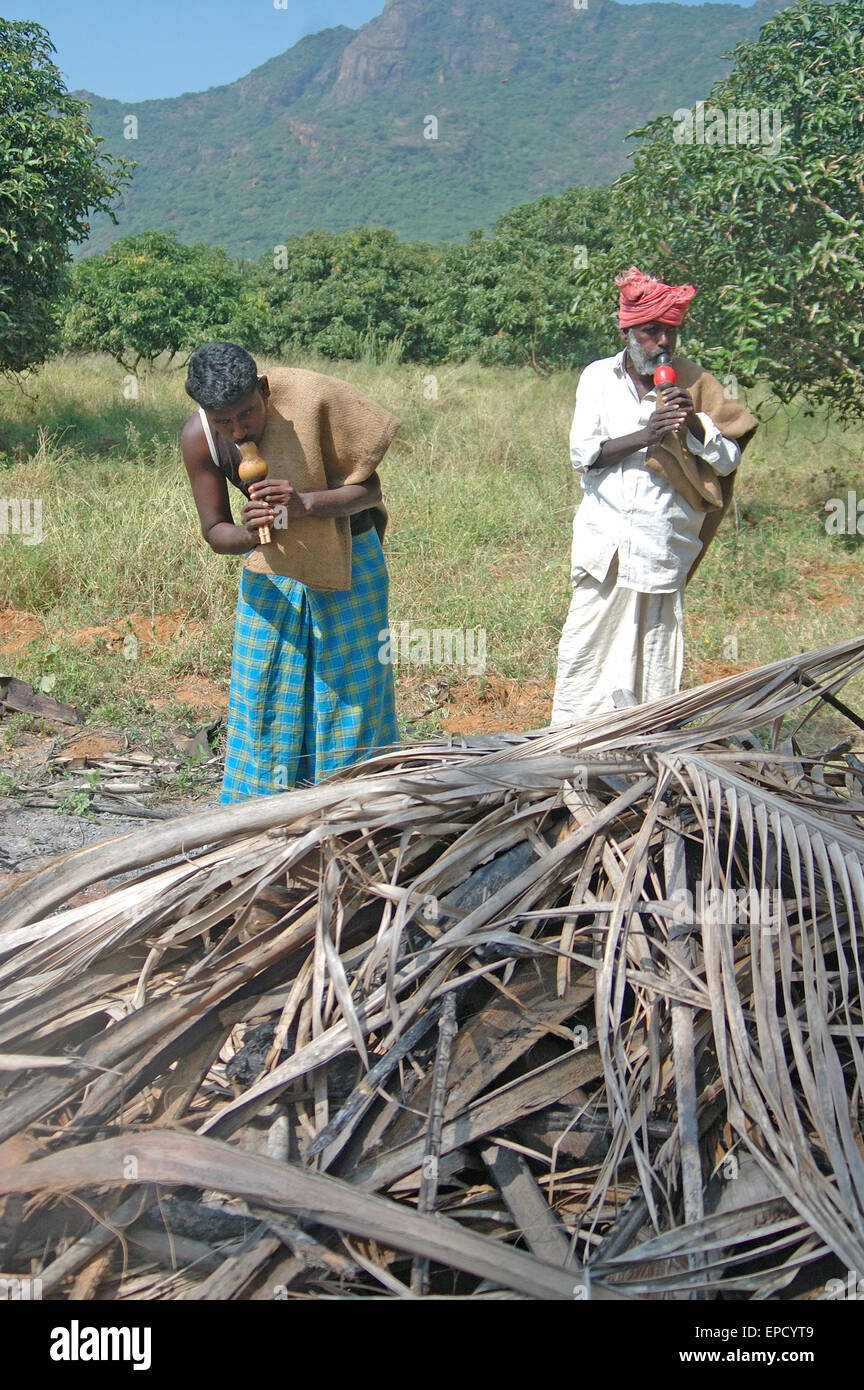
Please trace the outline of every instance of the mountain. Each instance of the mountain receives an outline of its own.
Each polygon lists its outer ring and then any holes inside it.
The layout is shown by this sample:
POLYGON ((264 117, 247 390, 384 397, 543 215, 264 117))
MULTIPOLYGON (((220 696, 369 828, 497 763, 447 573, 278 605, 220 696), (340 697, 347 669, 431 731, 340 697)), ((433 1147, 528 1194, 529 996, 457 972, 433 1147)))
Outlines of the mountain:
POLYGON ((151 227, 176 231, 181 240, 218 244, 233 254, 254 259, 295 234, 314 227, 335 231, 359 224, 388 226, 404 237, 437 241, 465 237, 473 228, 487 228, 509 207, 573 185, 607 183, 627 166, 626 133, 657 114, 694 103, 731 67, 726 55, 736 43, 755 38, 762 23, 785 7, 786 0, 760 0, 750 9, 731 4, 619 4, 612 0, 589 0, 583 10, 572 0, 388 0, 382 14, 355 31, 342 26, 309 36, 236 82, 197 93, 127 105, 78 91, 91 104, 91 123, 108 150, 138 162, 114 226, 105 214, 95 218, 86 251, 101 250, 116 237, 151 227))

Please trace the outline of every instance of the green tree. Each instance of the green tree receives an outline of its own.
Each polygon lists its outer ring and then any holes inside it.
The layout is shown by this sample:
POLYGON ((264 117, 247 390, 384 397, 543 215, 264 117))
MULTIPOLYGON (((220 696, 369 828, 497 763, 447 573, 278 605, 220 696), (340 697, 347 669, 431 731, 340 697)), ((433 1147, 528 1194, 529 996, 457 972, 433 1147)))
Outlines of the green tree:
POLYGON ((862 357, 864 282, 864 9, 860 0, 801 0, 763 25, 758 40, 732 50, 737 65, 729 77, 714 86, 704 107, 663 116, 633 134, 642 139, 632 170, 615 185, 624 212, 608 252, 594 257, 582 277, 581 293, 599 325, 609 320, 614 304, 612 275, 633 263, 662 277, 695 283, 698 292, 688 316, 688 350, 717 373, 731 373, 746 384, 764 376, 784 402, 801 392, 811 406, 828 405, 843 420, 864 414, 864 361, 862 357))
POLYGON ((545 368, 582 366, 603 345, 600 336, 585 320, 574 294, 574 268, 610 240, 612 212, 608 190, 574 188, 516 208, 501 217, 491 238, 475 232, 468 244, 438 248, 422 243, 401 242, 390 230, 362 228, 335 234, 316 230, 291 239, 259 262, 252 271, 253 286, 244 301, 238 337, 251 348, 276 355, 286 351, 314 351, 331 358, 386 357, 421 363, 477 356, 483 363, 545 368))
POLYGON ((429 314, 447 356, 463 358, 473 355, 486 364, 531 365, 538 369, 582 367, 603 345, 592 321, 586 321, 576 295, 576 273, 610 238, 613 213, 608 190, 573 188, 560 195, 547 195, 536 202, 514 208, 499 219, 491 238, 475 232, 467 246, 448 247, 441 264, 438 291, 429 314))
POLYGON ((440 256, 431 246, 402 242, 390 230, 363 227, 336 234, 316 230, 290 239, 256 265, 254 273, 256 291, 245 303, 246 326, 241 340, 260 351, 276 354, 290 350, 314 351, 332 359, 383 355, 408 361, 425 361, 436 355, 436 345, 426 323, 429 299, 434 290, 432 276, 440 256))
POLYGON ((183 246, 173 233, 150 231, 119 240, 101 255, 79 260, 70 273, 69 299, 63 333, 63 346, 70 350, 107 352, 129 370, 136 371, 142 359, 151 363, 162 354, 188 353, 203 340, 235 336, 242 321, 242 302, 247 291, 242 271, 222 250, 201 245, 183 246))
POLYGON ((92 136, 85 105, 70 96, 50 55, 55 51, 47 31, 36 23, 0 20, 0 370, 16 372, 41 362, 57 344, 59 307, 69 258, 68 244, 83 241, 89 233, 88 212, 107 211, 132 165, 100 154, 101 141, 92 136))

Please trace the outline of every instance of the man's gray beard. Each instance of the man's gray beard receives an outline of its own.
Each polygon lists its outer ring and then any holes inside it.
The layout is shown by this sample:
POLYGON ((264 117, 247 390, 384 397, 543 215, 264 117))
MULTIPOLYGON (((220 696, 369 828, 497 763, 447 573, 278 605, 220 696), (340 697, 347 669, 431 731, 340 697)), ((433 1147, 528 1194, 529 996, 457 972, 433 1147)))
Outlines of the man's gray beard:
POLYGON ((641 376, 652 376, 655 364, 656 354, 654 359, 648 356, 641 347, 636 337, 634 328, 629 328, 627 336, 627 347, 630 358, 637 373, 641 376))

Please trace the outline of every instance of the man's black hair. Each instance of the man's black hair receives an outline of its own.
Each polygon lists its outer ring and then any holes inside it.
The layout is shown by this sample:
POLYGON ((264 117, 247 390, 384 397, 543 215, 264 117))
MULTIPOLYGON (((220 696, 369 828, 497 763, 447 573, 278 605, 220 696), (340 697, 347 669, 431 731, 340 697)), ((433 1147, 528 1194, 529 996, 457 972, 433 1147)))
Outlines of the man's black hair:
POLYGON ((188 395, 206 410, 219 410, 248 394, 258 386, 258 369, 255 361, 248 351, 238 345, 222 341, 216 341, 202 345, 190 357, 185 388, 188 395))

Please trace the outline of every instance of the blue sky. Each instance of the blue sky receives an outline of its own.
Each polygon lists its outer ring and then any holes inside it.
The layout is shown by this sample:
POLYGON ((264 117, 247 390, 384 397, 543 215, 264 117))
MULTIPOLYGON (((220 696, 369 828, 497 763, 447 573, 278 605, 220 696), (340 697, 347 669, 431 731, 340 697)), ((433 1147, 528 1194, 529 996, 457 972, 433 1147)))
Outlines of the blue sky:
POLYGON ((286 49, 304 35, 342 23, 356 29, 383 10, 385 0, 286 0, 286 8, 276 9, 271 0, 61 0, 0 0, 2 18, 36 21, 47 29, 58 52, 54 60, 65 75, 70 89, 86 89, 101 96, 130 102, 200 90, 232 81, 286 49))
MULTIPOLYGON (((383 10, 385 0, 279 0, 286 7, 277 9, 273 0, 118 0, 26 0, 21 4, 0 0, 3 18, 36 21, 48 29, 57 50, 56 60, 71 90, 86 89, 101 96, 131 102, 201 90, 232 81, 291 46, 304 35, 342 23, 356 29, 383 10)), ((742 0, 746 8, 754 0, 742 0)))

